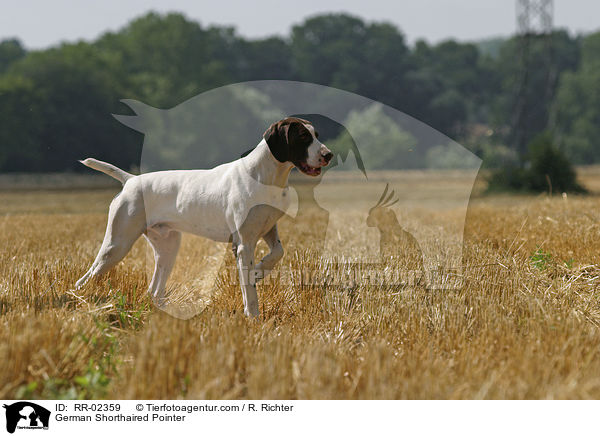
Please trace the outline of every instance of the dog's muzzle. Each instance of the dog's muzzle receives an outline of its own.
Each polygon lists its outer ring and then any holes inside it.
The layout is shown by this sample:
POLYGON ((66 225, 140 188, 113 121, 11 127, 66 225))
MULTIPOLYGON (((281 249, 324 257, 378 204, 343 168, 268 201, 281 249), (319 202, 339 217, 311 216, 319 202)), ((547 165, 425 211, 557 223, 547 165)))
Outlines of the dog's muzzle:
POLYGON ((331 152, 327 152, 327 153, 322 155, 322 162, 324 166, 328 165, 331 160, 333 157, 333 153, 331 152))

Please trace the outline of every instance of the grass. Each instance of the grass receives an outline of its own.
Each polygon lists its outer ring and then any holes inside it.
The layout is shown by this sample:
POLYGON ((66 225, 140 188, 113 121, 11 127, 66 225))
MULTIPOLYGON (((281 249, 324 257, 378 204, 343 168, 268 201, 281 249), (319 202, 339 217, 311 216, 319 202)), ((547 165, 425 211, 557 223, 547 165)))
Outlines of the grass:
MULTIPOLYGON (((129 255, 109 274, 74 293, 69 290, 90 265, 102 239, 108 206, 116 190, 36 191, 0 192, 0 398, 11 398, 302 399, 530 399, 600 398, 600 246, 599 197, 489 196, 472 199, 465 224, 463 255, 463 288, 452 290, 429 290, 424 287, 384 287, 358 282, 354 286, 302 285, 297 280, 289 284, 271 280, 258 286, 262 317, 257 323, 243 317, 241 292, 231 274, 232 256, 197 238, 185 237, 171 283, 176 287, 200 288, 193 280, 207 278, 202 256, 214 267, 216 259, 225 259, 214 289, 204 288, 203 311, 189 320, 176 319, 157 309, 146 294, 149 266, 145 241, 138 241, 129 255)), ((316 256, 310 238, 319 236, 310 220, 283 219, 279 231, 287 251, 281 266, 294 269, 328 267, 326 255, 316 256)), ((458 226, 463 224, 451 201, 422 217, 458 226)), ((436 178, 416 173, 399 197, 427 187, 436 178)), ((349 226, 349 233, 337 232, 341 242, 364 237, 349 226)), ((586 172, 582 180, 589 187, 598 186, 598 173, 586 172)), ((364 218, 351 209, 344 211, 347 224, 364 218)), ((459 176, 448 184, 450 190, 461 183, 459 176)), ((344 198, 336 192, 330 198, 344 198)))

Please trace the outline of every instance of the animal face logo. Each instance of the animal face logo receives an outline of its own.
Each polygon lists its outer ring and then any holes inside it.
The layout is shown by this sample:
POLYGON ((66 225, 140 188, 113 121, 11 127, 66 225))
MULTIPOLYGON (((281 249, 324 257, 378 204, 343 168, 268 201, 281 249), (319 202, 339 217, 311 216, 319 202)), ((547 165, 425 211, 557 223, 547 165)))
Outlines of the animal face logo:
MULTIPOLYGON (((156 109, 132 100, 123 101, 136 113, 132 115, 114 115, 122 123, 145 134, 140 165, 141 172, 175 169, 207 169, 235 160, 264 138, 276 160, 292 162, 300 174, 292 173, 286 202, 275 200, 281 197, 280 190, 261 189, 265 196, 242 205, 228 224, 232 234, 244 224, 248 209, 258 204, 266 204, 284 211, 293 229, 308 228, 302 232, 293 232, 288 238, 302 238, 295 247, 309 247, 313 255, 321 258, 323 262, 383 264, 385 259, 393 258, 400 267, 422 271, 427 287, 440 289, 461 287, 461 283, 450 278, 460 276, 464 225, 471 192, 482 161, 464 147, 406 114, 362 96, 316 84, 288 81, 257 81, 229 85, 203 93, 169 110, 156 109), (338 127, 325 134, 326 129, 314 116, 329 120, 338 127), (449 162, 460 167, 447 167, 449 162)), ((178 283, 174 289, 184 290, 190 295, 197 291, 202 295, 184 311, 182 299, 174 298, 179 306, 166 306, 165 310, 180 319, 194 316, 210 302, 210 296, 219 291, 219 273, 226 263, 227 245, 211 242, 194 263, 198 271, 186 270, 182 280, 177 278, 177 264, 171 280, 178 283)), ((280 280, 289 278, 294 274, 281 271, 280 280)), ((259 183, 248 175, 248 186, 259 183)), ((229 279, 236 280, 237 274, 231 273, 229 279)))
POLYGON ((6 417, 6 428, 9 433, 14 433, 17 428, 22 429, 48 429, 51 412, 43 407, 31 402, 22 401, 8 405, 4 405, 6 417))

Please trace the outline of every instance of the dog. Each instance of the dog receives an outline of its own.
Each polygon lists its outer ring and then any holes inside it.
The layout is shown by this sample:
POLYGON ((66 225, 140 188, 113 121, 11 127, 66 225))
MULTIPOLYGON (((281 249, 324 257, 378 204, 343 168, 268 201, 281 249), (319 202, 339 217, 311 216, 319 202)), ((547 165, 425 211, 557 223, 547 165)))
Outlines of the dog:
POLYGON ((318 133, 310 122, 300 118, 288 117, 273 124, 266 130, 260 143, 249 153, 240 159, 206 170, 178 170, 153 172, 135 176, 108 163, 89 158, 79 162, 93 169, 103 172, 120 181, 124 187, 110 205, 106 232, 100 249, 90 269, 76 283, 77 290, 91 278, 102 275, 119 262, 129 251, 136 240, 143 234, 153 248, 155 257, 155 267, 148 290, 157 305, 162 306, 165 300, 165 285, 174 265, 183 231, 221 242, 231 242, 239 272, 245 315, 255 318, 260 314, 255 283, 268 273, 283 256, 284 252, 277 230, 277 223, 289 205, 288 178, 291 170, 295 167, 304 174, 315 177, 321 173, 321 169, 331 161, 333 154, 318 138, 318 133), (255 247, 261 237, 271 250, 256 266, 254 262, 255 247))

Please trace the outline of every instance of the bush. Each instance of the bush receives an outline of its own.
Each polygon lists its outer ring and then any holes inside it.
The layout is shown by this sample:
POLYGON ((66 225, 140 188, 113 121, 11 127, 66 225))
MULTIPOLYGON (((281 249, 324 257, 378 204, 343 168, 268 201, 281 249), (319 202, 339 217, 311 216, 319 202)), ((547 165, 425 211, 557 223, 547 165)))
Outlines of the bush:
POLYGON ((552 192, 569 192, 582 193, 586 190, 577 182, 575 170, 565 155, 555 145, 551 136, 547 131, 536 136, 528 145, 528 152, 522 166, 509 165, 494 172, 489 180, 488 191, 552 192))

